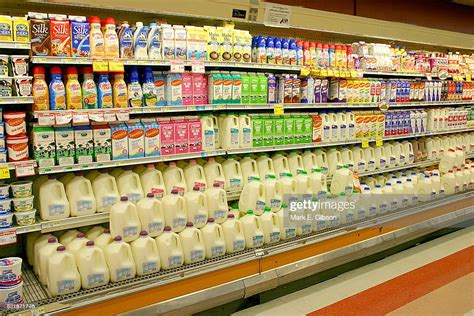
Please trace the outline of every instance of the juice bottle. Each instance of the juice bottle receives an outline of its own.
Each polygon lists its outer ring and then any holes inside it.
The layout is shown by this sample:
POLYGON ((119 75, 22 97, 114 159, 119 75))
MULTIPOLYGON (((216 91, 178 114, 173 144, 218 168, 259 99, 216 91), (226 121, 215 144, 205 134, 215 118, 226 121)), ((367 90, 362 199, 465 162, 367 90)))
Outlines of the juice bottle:
POLYGON ((111 108, 113 107, 112 96, 112 87, 109 81, 109 78, 108 73, 100 73, 98 83, 98 108, 111 108))
POLYGON ((97 58, 98 57, 105 57, 104 37, 102 32, 101 29, 101 22, 99 17, 95 16, 91 16, 89 19, 90 27, 90 47, 91 57, 97 58))
POLYGON ((128 95, 127 86, 124 80, 124 74, 125 73, 121 72, 119 73, 115 73, 114 76, 114 80, 112 88, 113 94, 113 104, 114 108, 124 108, 128 107, 128 95))
POLYGON ((116 30, 115 20, 113 18, 109 17, 105 19, 105 23, 104 42, 105 52, 105 57, 114 58, 118 58, 119 56, 119 42, 116 30))
POLYGON ((50 71, 51 75, 51 81, 49 87, 50 104, 51 110, 66 110, 66 98, 65 87, 63 83, 61 78, 62 74, 60 67, 56 66, 53 66, 50 71))
POLYGON ((78 80, 78 73, 76 67, 68 67, 66 70, 67 79, 66 86, 66 99, 67 109, 82 109, 82 99, 81 86, 78 80))
POLYGON ((94 80, 93 72, 91 67, 84 67, 83 70, 82 96, 83 104, 83 108, 88 109, 93 109, 97 108, 97 88, 96 84, 94 80))
POLYGON ((34 100, 33 107, 33 111, 40 111, 49 110, 49 95, 48 86, 45 80, 45 71, 43 66, 35 66, 33 69, 33 75, 34 79, 32 88, 33 100, 34 100))

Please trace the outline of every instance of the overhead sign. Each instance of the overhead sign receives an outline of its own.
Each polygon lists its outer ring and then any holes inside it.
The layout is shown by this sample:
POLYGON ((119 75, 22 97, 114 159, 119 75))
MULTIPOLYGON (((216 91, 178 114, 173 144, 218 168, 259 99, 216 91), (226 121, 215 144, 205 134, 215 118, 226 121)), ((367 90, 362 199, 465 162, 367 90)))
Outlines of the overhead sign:
POLYGON ((272 27, 289 28, 290 26, 291 7, 289 6, 274 4, 266 3, 266 6, 264 18, 264 25, 272 27))

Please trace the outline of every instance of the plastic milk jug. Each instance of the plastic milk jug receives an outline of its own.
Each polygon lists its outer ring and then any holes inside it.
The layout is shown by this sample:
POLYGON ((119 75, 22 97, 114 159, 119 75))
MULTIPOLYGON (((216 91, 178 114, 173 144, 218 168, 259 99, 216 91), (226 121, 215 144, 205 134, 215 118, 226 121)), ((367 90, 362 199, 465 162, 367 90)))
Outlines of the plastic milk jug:
POLYGON ((382 169, 387 167, 387 157, 385 154, 385 149, 383 146, 379 146, 374 148, 375 159, 375 163, 376 169, 382 169))
POLYGON ((415 188, 415 193, 420 201, 429 201, 431 200, 434 193, 433 187, 431 179, 429 175, 425 175, 424 177, 419 180, 415 188))
POLYGON ((399 162, 399 158, 394 151, 394 147, 391 143, 385 142, 384 145, 384 150, 386 157, 387 161, 387 165, 388 167, 392 167, 396 166, 399 162))
POLYGON ((232 253, 244 250, 245 248, 245 238, 242 224, 239 220, 235 218, 234 214, 228 214, 227 220, 221 225, 223 233, 226 246, 226 253, 232 253))
POLYGON ((231 114, 222 119, 222 125, 218 126, 221 127, 219 132, 220 134, 221 145, 223 149, 235 149, 240 147, 240 135, 239 120, 237 116, 231 114))
POLYGON ((93 241, 98 237, 103 234, 103 233, 105 229, 103 226, 95 226, 91 228, 85 233, 86 238, 92 241, 93 241))
POLYGON ((427 152, 427 159, 432 160, 437 159, 438 155, 438 151, 439 147, 436 146, 435 141, 433 138, 427 138, 425 142, 425 144, 427 152))
POLYGON ((465 153, 463 151, 462 146, 457 146, 455 151, 456 157, 456 161, 455 163, 456 167, 460 168, 461 166, 465 161, 465 153))
MULTIPOLYGON (((368 168, 368 164, 367 159, 365 155, 365 151, 362 148, 358 147, 353 147, 352 149, 354 165, 354 170, 360 173, 366 171, 368 168)), ((371 150, 371 147, 367 147, 370 148, 371 150)))
POLYGON ((134 203, 130 202, 127 196, 122 196, 119 201, 111 207, 110 214, 110 229, 112 236, 121 236, 125 242, 129 242, 134 240, 138 237, 141 230, 141 225, 140 220, 138 216, 137 209, 134 203))
POLYGON ((287 156, 288 160, 288 163, 290 171, 293 175, 297 175, 299 171, 304 170, 304 166, 302 157, 296 152, 292 152, 287 156))
POLYGON ((205 260, 205 246, 201 230, 194 227, 192 223, 188 222, 186 225, 185 229, 181 232, 179 234, 184 256, 184 263, 189 264, 205 260))
POLYGON ((407 157, 404 151, 404 146, 399 142, 394 142, 393 145, 394 152, 396 157, 398 157, 397 162, 398 165, 403 165, 407 163, 407 157))
POLYGON ((266 199, 265 194, 265 186, 259 181, 251 181, 244 185, 240 196, 239 203, 239 210, 254 210, 255 215, 260 215, 263 213, 266 203, 265 204, 266 199))
POLYGON ((164 180, 161 171, 157 170, 153 164, 148 164, 146 168, 139 175, 142 187, 144 194, 153 193, 156 198, 163 198, 166 191, 164 180))
POLYGON ((155 239, 161 260, 161 265, 162 269, 168 269, 178 267, 183 265, 184 261, 184 257, 180 239, 178 235, 172 231, 172 227, 166 226, 162 234, 155 239))
POLYGON ((276 176, 272 159, 266 155, 262 155, 256 159, 258 172, 259 174, 260 179, 264 179, 268 176, 271 175, 276 176))
POLYGON ((287 157, 279 153, 272 157, 274 167, 277 179, 281 177, 290 173, 289 165, 287 157))
POLYGON ((440 159, 439 166, 439 171, 443 174, 447 173, 450 170, 455 166, 456 160, 456 154, 454 148, 450 148, 442 154, 440 159))
POLYGON ((75 238, 65 246, 68 251, 77 259, 77 256, 80 250, 86 245, 87 241, 90 241, 85 237, 85 233, 79 232, 75 238))
POLYGON ((110 282, 116 282, 128 279, 134 278, 136 274, 136 266, 131 249, 130 245, 122 240, 122 236, 117 236, 113 238, 113 242, 106 247, 104 252, 107 264, 109 268, 110 274, 110 282))
POLYGON ((328 159, 326 152, 320 149, 316 149, 314 152, 315 156, 316 154, 316 159, 318 167, 320 168, 323 173, 327 175, 328 173, 329 166, 328 159))
POLYGON ((279 219, 280 237, 281 240, 284 240, 296 237, 296 226, 292 223, 285 223, 285 213, 287 217, 288 216, 289 212, 286 204, 282 204, 282 209, 278 212, 276 213, 279 219))
POLYGON ((53 176, 48 176, 48 180, 42 184, 39 188, 39 205, 40 215, 42 220, 53 220, 66 218, 70 216, 70 208, 69 203, 63 183, 59 181, 53 176))
POLYGON ((207 223, 201 230, 204 243, 205 247, 205 255, 207 259, 213 258, 224 255, 226 252, 226 242, 225 242, 223 230, 221 226, 215 222, 213 218, 209 218, 207 223))
POLYGON ((309 150, 306 150, 302 155, 303 163, 305 171, 309 174, 311 174, 314 170, 314 169, 318 168, 318 164, 316 154, 315 154, 309 150))
POLYGON ((217 117, 213 115, 209 115, 209 117, 212 120, 214 128, 214 140, 215 147, 216 149, 221 148, 222 148, 222 145, 220 141, 220 137, 221 132, 222 132, 218 123, 218 119, 217 117))
POLYGON ((328 164, 329 166, 328 173, 329 175, 333 175, 337 169, 339 167, 343 166, 342 157, 341 152, 334 148, 331 148, 327 153, 328 164))
POLYGON ((338 196, 343 192, 347 194, 351 193, 353 189, 353 175, 348 166, 344 166, 337 169, 334 173, 330 189, 331 194, 338 196))
POLYGON ((165 225, 171 227, 174 232, 180 232, 185 228, 187 216, 186 213, 186 203, 184 198, 179 194, 177 190, 172 190, 170 194, 166 195, 162 200, 162 207, 164 215, 165 221, 165 225))
POLYGON ((276 179, 275 175, 268 175, 263 182, 264 189, 265 195, 265 206, 270 208, 273 212, 277 212, 281 209, 282 201, 282 187, 280 181, 276 179))
POLYGON ((105 247, 113 241, 113 239, 109 229, 104 229, 104 232, 94 240, 95 245, 103 250, 105 250, 105 247))
POLYGON ((444 188, 443 190, 441 184, 441 179, 438 171, 434 171, 431 177, 432 184, 435 195, 438 195, 444 192, 444 188))
POLYGON ((276 213, 272 212, 270 208, 266 208, 264 212, 260 217, 264 239, 264 244, 268 244, 280 241, 280 229, 279 218, 276 213))
POLYGON ((252 147, 253 138, 252 125, 250 117, 247 115, 239 115, 238 119, 239 123, 239 142, 240 148, 247 148, 252 147))
POLYGON ((190 190, 197 186, 201 191, 205 191, 207 187, 206 186, 207 184, 205 176, 203 167, 198 164, 197 163, 195 159, 191 159, 188 165, 183 169, 187 187, 190 190))
POLYGON ((47 261, 50 257, 56 250, 58 246, 62 246, 58 242, 56 238, 52 237, 47 240, 47 243, 40 248, 38 250, 38 260, 36 263, 38 266, 38 275, 40 280, 42 284, 46 285, 47 281, 47 261))
MULTIPOLYGON (((116 178, 117 185, 121 196, 127 196, 132 203, 136 203, 144 197, 144 194, 140 179, 138 175, 130 169, 126 169, 119 175, 116 178)), ((138 230, 137 234, 140 232, 138 230)))
POLYGON ((35 242, 41 235, 41 233, 39 232, 33 232, 29 234, 27 234, 26 239, 26 247, 25 247, 28 264, 31 266, 33 266, 34 260, 34 246, 35 242))
POLYGON ((307 171, 301 170, 294 177, 295 180, 297 185, 296 186, 296 194, 301 195, 313 194, 312 193, 311 183, 308 180, 308 176, 306 172, 307 171))
POLYGON ((383 214, 387 212, 388 210, 388 203, 385 198, 386 198, 383 193, 381 185, 378 184, 377 183, 371 191, 371 195, 374 199, 377 205, 377 214, 383 214))
POLYGON ((57 239, 54 235, 50 234, 44 234, 39 236, 38 236, 34 242, 33 243, 33 252, 32 250, 33 258, 33 270, 35 274, 39 276, 39 266, 40 268, 39 259, 40 249, 44 246, 48 244, 48 240, 51 238, 57 239))
POLYGON ((113 205, 120 199, 120 195, 118 189, 115 178, 107 173, 104 169, 101 169, 100 175, 91 180, 94 194, 96 200, 97 212, 109 212, 112 205, 113 205))
POLYGON ((344 140, 348 139, 349 135, 349 130, 347 122, 346 113, 344 112, 339 112, 335 115, 337 116, 337 120, 339 127, 339 138, 340 140, 344 140))
POLYGON ((59 237, 59 241, 62 245, 66 246, 73 240, 74 240, 79 232, 79 231, 75 229, 70 229, 72 230, 68 230, 65 232, 59 237))
POLYGON ((226 189, 225 184, 225 179, 223 170, 221 164, 217 163, 213 157, 210 157, 207 163, 203 166, 206 182, 207 180, 207 188, 212 188, 215 183, 219 184, 220 188, 226 189))
POLYGON ((146 231, 141 231, 139 238, 135 240, 130 244, 133 257, 135 262, 137 275, 140 276, 148 274, 157 272, 160 270, 161 266, 160 258, 155 240, 149 236, 146 231))
POLYGON ((103 250, 95 245, 94 241, 88 241, 84 247, 78 253, 76 262, 81 278, 82 289, 87 289, 96 287, 108 284, 110 280, 110 273, 108 268, 103 250))
POLYGON ((110 175, 115 176, 113 177, 118 178, 118 176, 124 172, 125 171, 121 168, 114 168, 110 171, 110 175))
POLYGON ((329 114, 323 114, 325 113, 321 114, 320 114, 322 121, 322 128, 321 141, 324 142, 329 142, 335 139, 332 138, 332 128, 331 119, 329 114))
POLYGON ((55 252, 51 255, 47 261, 47 266, 46 270, 48 291, 54 296, 67 294, 79 291, 81 287, 81 278, 76 266, 76 262, 73 255, 67 251, 64 246, 58 246, 55 252))
POLYGON ((321 169, 317 168, 308 176, 308 180, 311 190, 311 192, 315 195, 320 199, 325 197, 326 196, 328 191, 327 186, 327 180, 326 175, 322 173, 321 169))
POLYGON ((184 171, 181 168, 177 167, 175 162, 170 162, 168 167, 163 171, 163 176, 166 189, 166 194, 170 194, 172 190, 176 190, 181 197, 187 190, 186 180, 184 175, 184 171))
MULTIPOLYGON (((101 174, 101 172, 97 170, 92 170, 88 172, 85 175, 85 177, 91 181, 92 184, 92 180, 101 174)), ((106 170, 103 171, 106 172, 106 170)))
POLYGON ((207 198, 205 193, 201 192, 199 187, 195 186, 192 191, 187 192, 184 196, 186 202, 187 210, 187 222, 192 222, 196 228, 200 228, 204 226, 207 222, 208 218, 208 211, 207 198))
POLYGON ((295 179, 293 178, 292 174, 287 174, 279 179, 282 189, 282 195, 283 199, 282 203, 284 203, 288 204, 288 200, 291 199, 289 198, 294 199, 297 191, 297 183, 295 179))
MULTIPOLYGON (((349 169, 357 171, 358 166, 355 165, 354 155, 353 154, 352 150, 346 147, 343 147, 340 151, 343 165, 347 165, 349 168, 349 169)), ((359 162, 358 160, 357 163, 359 162)), ((364 164, 365 166, 365 161, 364 164)))
POLYGON ((258 166, 256 161, 248 156, 245 156, 244 158, 240 160, 240 164, 242 172, 243 178, 243 185, 244 185, 255 180, 259 179, 259 171, 258 166))
POLYGON ((215 150, 216 148, 214 129, 214 124, 211 116, 206 115, 201 117, 202 139, 202 151, 208 151, 215 150))
POLYGON ((245 244, 246 248, 252 248, 261 247, 264 242, 264 238, 263 234, 262 225, 260 218, 254 215, 252 210, 248 210, 246 215, 243 216, 240 220, 242 224, 245 240, 245 244))
POLYGON ((139 201, 136 206, 138 215, 141 225, 141 230, 147 232, 150 237, 155 237, 161 234, 165 225, 165 221, 161 203, 158 199, 156 199, 153 193, 148 193, 146 198, 139 201))
POLYGON ((222 167, 226 181, 225 187, 230 191, 241 190, 243 185, 243 177, 241 167, 239 162, 232 157, 230 157, 222 163, 222 167))
MULTIPOLYGON (((404 150, 403 148, 406 157, 405 160, 406 160, 406 164, 410 164, 414 163, 414 152, 412 143, 411 143, 407 141, 403 141, 402 143, 404 150)), ((437 148, 439 148, 439 144, 438 143, 437 148)), ((439 158, 438 155, 437 158, 439 158)))
POLYGON ((368 147, 363 149, 363 156, 365 157, 366 169, 367 171, 371 171, 375 170, 376 166, 376 164, 375 149, 372 147, 368 147))
POLYGON ((66 184, 66 193, 68 197, 71 212, 71 216, 80 216, 94 214, 96 211, 96 202, 90 181, 83 176, 82 173, 76 173, 76 176, 72 179, 66 184))
POLYGON ((213 218, 217 223, 221 223, 225 221, 227 217, 228 210, 228 206, 226 192, 216 183, 214 183, 214 186, 205 191, 207 199, 208 215, 209 218, 213 218))

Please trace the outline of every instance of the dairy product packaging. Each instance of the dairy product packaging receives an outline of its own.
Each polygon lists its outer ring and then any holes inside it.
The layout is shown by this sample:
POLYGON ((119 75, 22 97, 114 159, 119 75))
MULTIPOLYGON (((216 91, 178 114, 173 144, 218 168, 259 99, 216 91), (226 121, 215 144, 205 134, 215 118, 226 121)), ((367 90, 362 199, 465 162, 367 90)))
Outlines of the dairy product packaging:
POLYGON ((111 160, 112 149, 111 144, 112 139, 111 130, 108 125, 93 125, 92 128, 94 144, 94 161, 99 162, 103 162, 111 160))
POLYGON ((174 142, 175 154, 189 153, 189 133, 188 126, 187 122, 184 117, 174 117, 170 120, 174 128, 174 142))
POLYGON ((128 149, 129 151, 128 140, 128 130, 127 125, 119 123, 117 124, 110 124, 112 141, 112 159, 114 160, 129 159, 128 149))
POLYGON ((75 126, 74 129, 74 139, 76 148, 75 149, 76 158, 76 162, 80 164, 85 163, 91 163, 93 160, 94 149, 94 145, 92 129, 88 126, 75 126))
POLYGON ((55 165, 56 150, 54 130, 52 127, 33 127, 32 135, 33 157, 37 162, 40 167, 50 167, 55 165))
POLYGON ((144 157, 145 145, 145 134, 143 125, 138 121, 130 121, 127 123, 128 135, 128 158, 137 158, 144 157))
POLYGON ((59 165, 69 165, 74 164, 75 158, 75 146, 74 129, 71 127, 55 127, 56 153, 56 160, 59 165))
POLYGON ((74 57, 90 57, 90 44, 89 39, 90 31, 90 27, 85 17, 81 16, 69 16, 71 23, 71 49, 72 47, 71 56, 74 57))
POLYGON ((168 155, 175 154, 175 133, 174 124, 172 123, 170 118, 158 118, 157 121, 159 125, 160 131, 160 150, 162 155, 168 155))
POLYGON ((160 129, 158 124, 155 119, 142 119, 142 123, 144 131, 144 151, 145 157, 156 156, 160 156, 160 129))

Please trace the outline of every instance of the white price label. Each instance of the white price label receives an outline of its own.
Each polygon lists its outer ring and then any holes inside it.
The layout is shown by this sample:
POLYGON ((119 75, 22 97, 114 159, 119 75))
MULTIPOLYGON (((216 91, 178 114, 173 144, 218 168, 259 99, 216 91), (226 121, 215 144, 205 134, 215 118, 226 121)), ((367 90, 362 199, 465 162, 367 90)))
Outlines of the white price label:
POLYGON ((104 121, 107 122, 112 122, 116 121, 116 114, 114 112, 110 111, 106 111, 106 113, 105 111, 103 115, 104 117, 104 121))
POLYGON ((51 126, 55 124, 55 115, 52 113, 38 113, 38 124, 41 126, 51 126))
POLYGON ((20 163, 16 163, 15 166, 15 171, 16 177, 22 177, 33 176, 35 175, 35 171, 34 169, 35 165, 34 162, 24 162, 20 163))
POLYGON ((72 113, 70 112, 67 112, 63 113, 57 113, 55 114, 56 122, 57 125, 62 125, 69 124, 72 120, 72 113))
POLYGON ((122 121, 129 121, 129 117, 130 111, 127 109, 123 109, 125 110, 120 110, 116 112, 116 114, 117 120, 122 121))
POLYGON ((101 111, 91 111, 93 112, 89 112, 89 119, 96 122, 103 122, 104 120, 104 113, 101 111))
POLYGON ((89 116, 87 112, 77 111, 78 112, 73 112, 73 122, 74 124, 83 123, 89 123, 89 116))
POLYGON ((6 245, 16 243, 17 241, 16 229, 12 228, 13 229, 0 230, 0 245, 6 245))
POLYGON ((202 62, 195 61, 191 63, 191 69, 192 73, 199 73, 204 74, 205 72, 205 66, 203 62, 202 62))
POLYGON ((182 60, 170 60, 170 72, 173 73, 183 73, 185 70, 184 61, 182 60))

